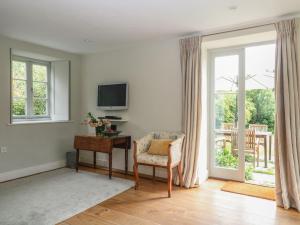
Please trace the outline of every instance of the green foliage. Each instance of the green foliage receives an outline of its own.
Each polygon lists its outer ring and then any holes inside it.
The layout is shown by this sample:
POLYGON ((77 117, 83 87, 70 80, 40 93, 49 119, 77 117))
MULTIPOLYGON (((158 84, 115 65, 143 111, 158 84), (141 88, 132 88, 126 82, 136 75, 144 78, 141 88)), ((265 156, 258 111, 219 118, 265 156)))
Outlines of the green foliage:
POLYGON ((37 82, 33 82, 33 96, 36 98, 47 98, 47 83, 37 82))
POLYGON ((96 117, 90 112, 89 113, 88 111, 87 116, 91 121, 93 123, 98 123, 98 121, 96 117))
POLYGON ((246 93, 245 108, 245 122, 247 127, 252 119, 253 113, 254 113, 256 108, 254 107, 256 107, 254 102, 250 101, 247 97, 247 90, 246 93))
POLYGON ((236 94, 220 94, 216 96, 216 127, 221 127, 222 122, 227 123, 233 123, 237 121, 237 109, 236 105, 237 99, 236 100, 237 96, 236 94))
POLYGON ((275 109, 275 98, 274 91, 269 89, 258 89, 256 90, 250 90, 246 92, 246 99, 249 101, 253 102, 254 106, 254 110, 253 110, 251 118, 248 123, 255 124, 264 124, 268 125, 268 130, 274 132, 275 109))
POLYGON ((13 90, 13 96, 16 97, 22 98, 26 97, 26 81, 20 80, 13 80, 12 86, 13 90))
MULTIPOLYGON (((12 66, 12 73, 13 79, 12 88, 13 102, 12 107, 13 115, 20 116, 26 116, 26 109, 27 105, 26 101, 27 97, 27 89, 26 82, 27 78, 26 69, 26 63, 17 61, 13 61, 12 66)), ((33 99, 32 97, 33 105, 33 115, 46 115, 47 111, 47 100, 48 96, 47 79, 47 66, 32 64, 32 80, 33 78, 32 87, 32 91, 33 99)))
POLYGON ((47 82, 47 67, 42 65, 33 65, 32 68, 32 72, 33 78, 32 76, 33 81, 42 82, 47 82))
POLYGON ((251 164, 247 164, 245 167, 245 179, 248 180, 252 180, 253 178, 253 173, 254 169, 252 165, 251 164))
MULTIPOLYGON (((222 167, 226 167, 237 168, 238 166, 238 158, 232 154, 230 148, 228 147, 224 147, 226 148, 221 149, 217 152, 216 161, 218 166, 222 167)), ((246 163, 245 170, 245 178, 246 180, 250 180, 253 179, 253 175, 254 169, 252 163, 254 159, 253 156, 249 156, 247 155, 246 154, 245 159, 247 163, 248 161, 252 164, 246 163)))
MULTIPOLYGON (((247 128, 251 124, 263 124, 268 125, 268 130, 274 132, 275 107, 275 100, 274 91, 269 89, 259 89, 255 90, 246 90, 245 111, 245 120, 247 128)), ((216 121, 216 127, 220 128, 222 123, 236 123, 238 119, 237 104, 237 94, 232 93, 220 94, 216 95, 215 101, 216 121)))
POLYGON ((255 156, 251 155, 246 154, 245 157, 245 162, 253 162, 254 161, 254 157, 255 156))
POLYGON ((45 115, 47 111, 47 104, 46 100, 42 99, 37 99, 39 98, 35 99, 34 97, 33 106, 34 115, 45 115))
POLYGON ((26 99, 14 99, 13 102, 12 109, 13 115, 22 116, 26 115, 25 100, 26 99))
POLYGON ((14 79, 19 79, 26 80, 26 64, 24 62, 14 61, 12 63, 12 67, 13 69, 12 74, 14 79))
POLYGON ((270 175, 274 175, 275 173, 274 168, 269 168, 259 169, 257 168, 253 171, 256 173, 265 174, 270 175))
POLYGON ((231 152, 230 148, 226 147, 225 148, 220 150, 217 152, 216 161, 218 166, 223 167, 228 167, 237 168, 238 164, 238 160, 231 152))

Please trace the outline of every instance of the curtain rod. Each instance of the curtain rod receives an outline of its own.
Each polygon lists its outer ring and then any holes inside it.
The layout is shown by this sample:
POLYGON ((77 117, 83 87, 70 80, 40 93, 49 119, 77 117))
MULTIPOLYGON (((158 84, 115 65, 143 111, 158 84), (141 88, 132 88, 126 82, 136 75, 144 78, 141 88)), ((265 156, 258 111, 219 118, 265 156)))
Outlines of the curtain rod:
POLYGON ((233 32, 245 30, 255 28, 267 26, 276 24, 274 23, 268 23, 264 24, 252 26, 242 28, 238 28, 236 29, 230 30, 219 32, 206 34, 202 35, 200 33, 200 36, 205 37, 217 35, 222 34, 233 32))

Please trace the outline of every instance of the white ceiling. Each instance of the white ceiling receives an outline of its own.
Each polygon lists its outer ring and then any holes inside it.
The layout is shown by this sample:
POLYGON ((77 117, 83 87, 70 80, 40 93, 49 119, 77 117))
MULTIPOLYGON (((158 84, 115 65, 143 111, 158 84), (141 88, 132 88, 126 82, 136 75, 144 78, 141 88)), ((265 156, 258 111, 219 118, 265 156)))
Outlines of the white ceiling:
POLYGON ((196 32, 206 32, 231 27, 267 21, 286 15, 298 13, 300 9, 300 0, 0 0, 0 34, 14 38, 76 53, 87 53, 116 48, 151 39, 166 38, 173 36, 178 36, 196 32), (229 10, 233 6, 237 6, 237 10, 229 10))

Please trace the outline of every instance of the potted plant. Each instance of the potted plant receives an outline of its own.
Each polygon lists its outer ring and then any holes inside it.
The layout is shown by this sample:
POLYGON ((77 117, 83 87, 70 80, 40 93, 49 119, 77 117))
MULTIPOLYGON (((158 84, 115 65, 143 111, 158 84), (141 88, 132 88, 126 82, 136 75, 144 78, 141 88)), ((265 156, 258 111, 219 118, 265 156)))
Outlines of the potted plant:
POLYGON ((107 129, 105 128, 110 127, 111 123, 108 119, 96 118, 90 111, 87 115, 87 117, 84 122, 86 124, 90 126, 95 128, 96 135, 103 135, 103 132, 107 129))

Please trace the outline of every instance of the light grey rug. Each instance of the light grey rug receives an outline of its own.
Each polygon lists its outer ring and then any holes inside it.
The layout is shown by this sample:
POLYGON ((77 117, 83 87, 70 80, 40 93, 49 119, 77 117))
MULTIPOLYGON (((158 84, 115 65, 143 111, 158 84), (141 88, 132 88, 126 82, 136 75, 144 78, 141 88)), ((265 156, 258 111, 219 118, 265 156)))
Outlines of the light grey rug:
POLYGON ((134 182, 127 180, 113 177, 110 181, 107 176, 81 171, 77 173, 73 170, 65 168, 49 172, 0 184, 0 225, 53 225, 81 212, 132 187, 134 182))

